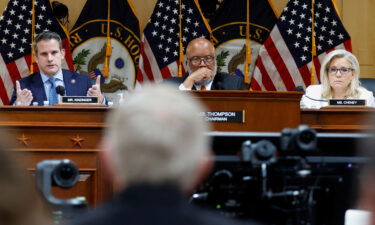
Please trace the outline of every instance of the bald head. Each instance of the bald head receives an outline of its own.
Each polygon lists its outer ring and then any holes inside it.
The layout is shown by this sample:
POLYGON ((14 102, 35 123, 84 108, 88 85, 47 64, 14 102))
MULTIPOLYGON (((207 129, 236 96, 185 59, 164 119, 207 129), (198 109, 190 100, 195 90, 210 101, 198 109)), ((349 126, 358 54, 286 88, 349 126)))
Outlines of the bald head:
MULTIPOLYGON (((189 43, 186 50, 186 56, 187 70, 189 74, 191 74, 200 69, 201 69, 205 68, 210 70, 213 75, 213 77, 216 73, 217 68, 216 61, 215 47, 214 46, 209 40, 202 38, 196 38, 189 43), (209 61, 205 59, 210 58, 209 61)), ((205 77, 205 82, 209 82, 209 80, 211 80, 206 77, 207 76, 201 76, 200 80, 204 77, 205 77)), ((196 80, 195 83, 199 83, 196 80)))
POLYGON ((213 44, 208 40, 204 38, 195 38, 197 39, 193 39, 188 45, 186 50, 186 54, 188 58, 189 58, 196 56, 191 54, 194 53, 199 50, 204 50, 214 56, 215 54, 215 48, 213 44))

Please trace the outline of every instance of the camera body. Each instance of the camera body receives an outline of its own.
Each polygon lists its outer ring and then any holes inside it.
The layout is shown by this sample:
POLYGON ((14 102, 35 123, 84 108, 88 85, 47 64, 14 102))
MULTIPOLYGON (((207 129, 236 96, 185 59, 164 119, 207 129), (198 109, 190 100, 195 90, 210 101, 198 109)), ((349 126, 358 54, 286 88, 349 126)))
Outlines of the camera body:
POLYGON ((289 153, 294 154, 305 155, 309 153, 317 152, 317 135, 315 130, 310 128, 306 125, 301 125, 294 129, 284 128, 281 133, 280 145, 280 149, 282 153, 287 154, 289 153))
MULTIPOLYGON (((65 199, 56 198, 52 193, 52 186, 57 186, 66 189, 73 187, 77 183, 79 176, 79 171, 77 166, 71 161, 67 159, 62 160, 45 160, 38 163, 36 167, 36 173, 37 187, 46 201, 52 206, 54 218, 57 214, 60 221, 67 221, 73 218, 77 214, 81 211, 86 209, 87 203, 85 198, 80 197, 65 199)), ((59 221, 55 221, 55 223, 59 224, 59 221)))
POLYGON ((241 151, 242 161, 246 162, 250 162, 252 166, 258 166, 264 163, 270 165, 268 164, 272 164, 277 161, 276 160, 276 147, 270 141, 264 140, 259 141, 256 143, 252 143, 249 139, 242 144, 241 151))

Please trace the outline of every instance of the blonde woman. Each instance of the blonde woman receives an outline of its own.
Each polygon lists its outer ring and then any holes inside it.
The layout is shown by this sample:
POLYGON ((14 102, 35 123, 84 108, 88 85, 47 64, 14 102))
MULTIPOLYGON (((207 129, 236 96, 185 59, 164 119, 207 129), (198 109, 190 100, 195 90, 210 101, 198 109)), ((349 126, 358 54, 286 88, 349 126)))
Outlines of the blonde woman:
POLYGON ((328 54, 322 64, 320 72, 321 80, 321 85, 310 85, 307 89, 300 102, 301 108, 309 108, 318 109, 328 105, 328 99, 366 99, 366 106, 374 107, 374 97, 372 92, 361 86, 359 81, 360 71, 358 60, 353 54, 345 50, 334 50, 328 54))

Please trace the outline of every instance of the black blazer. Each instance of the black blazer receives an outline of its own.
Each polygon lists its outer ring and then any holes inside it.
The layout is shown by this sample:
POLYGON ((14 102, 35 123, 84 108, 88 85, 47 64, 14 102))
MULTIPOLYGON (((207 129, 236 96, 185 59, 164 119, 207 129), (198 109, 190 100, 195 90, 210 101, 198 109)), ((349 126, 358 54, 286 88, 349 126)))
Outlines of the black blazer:
MULTIPOLYGON (((244 90, 244 82, 242 78, 237 76, 229 75, 230 74, 217 73, 214 78, 211 88, 211 90, 244 90)), ((165 79, 163 82, 174 84, 179 86, 179 85, 183 83, 188 76, 186 75, 187 76, 179 77, 173 77, 165 79)), ((192 90, 195 90, 195 87, 193 86, 192 90)))
MULTIPOLYGON (((63 69, 62 72, 63 74, 64 84, 66 92, 66 96, 86 96, 88 89, 92 87, 92 82, 89 76, 85 75, 79 74, 75 72, 63 69)), ((27 88, 32 92, 33 98, 32 102, 38 102, 38 105, 43 106, 43 101, 47 100, 47 99, 41 74, 38 72, 18 80, 22 89, 27 88)), ((16 87, 14 87, 13 95, 10 101, 9 105, 13 105, 16 100, 17 96, 16 91, 16 87)))

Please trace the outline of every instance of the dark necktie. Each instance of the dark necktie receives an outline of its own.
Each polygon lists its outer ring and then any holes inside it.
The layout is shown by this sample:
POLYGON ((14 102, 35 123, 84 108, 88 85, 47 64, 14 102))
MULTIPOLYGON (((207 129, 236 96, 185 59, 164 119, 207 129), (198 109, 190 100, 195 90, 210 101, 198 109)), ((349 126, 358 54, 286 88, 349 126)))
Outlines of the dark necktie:
POLYGON ((58 96, 56 92, 56 87, 55 82, 56 78, 55 77, 51 77, 47 80, 50 82, 51 86, 49 93, 49 105, 59 104, 58 103, 58 96))
POLYGON ((203 90, 207 90, 206 89, 205 85, 202 85, 200 90, 205 91, 203 90))

